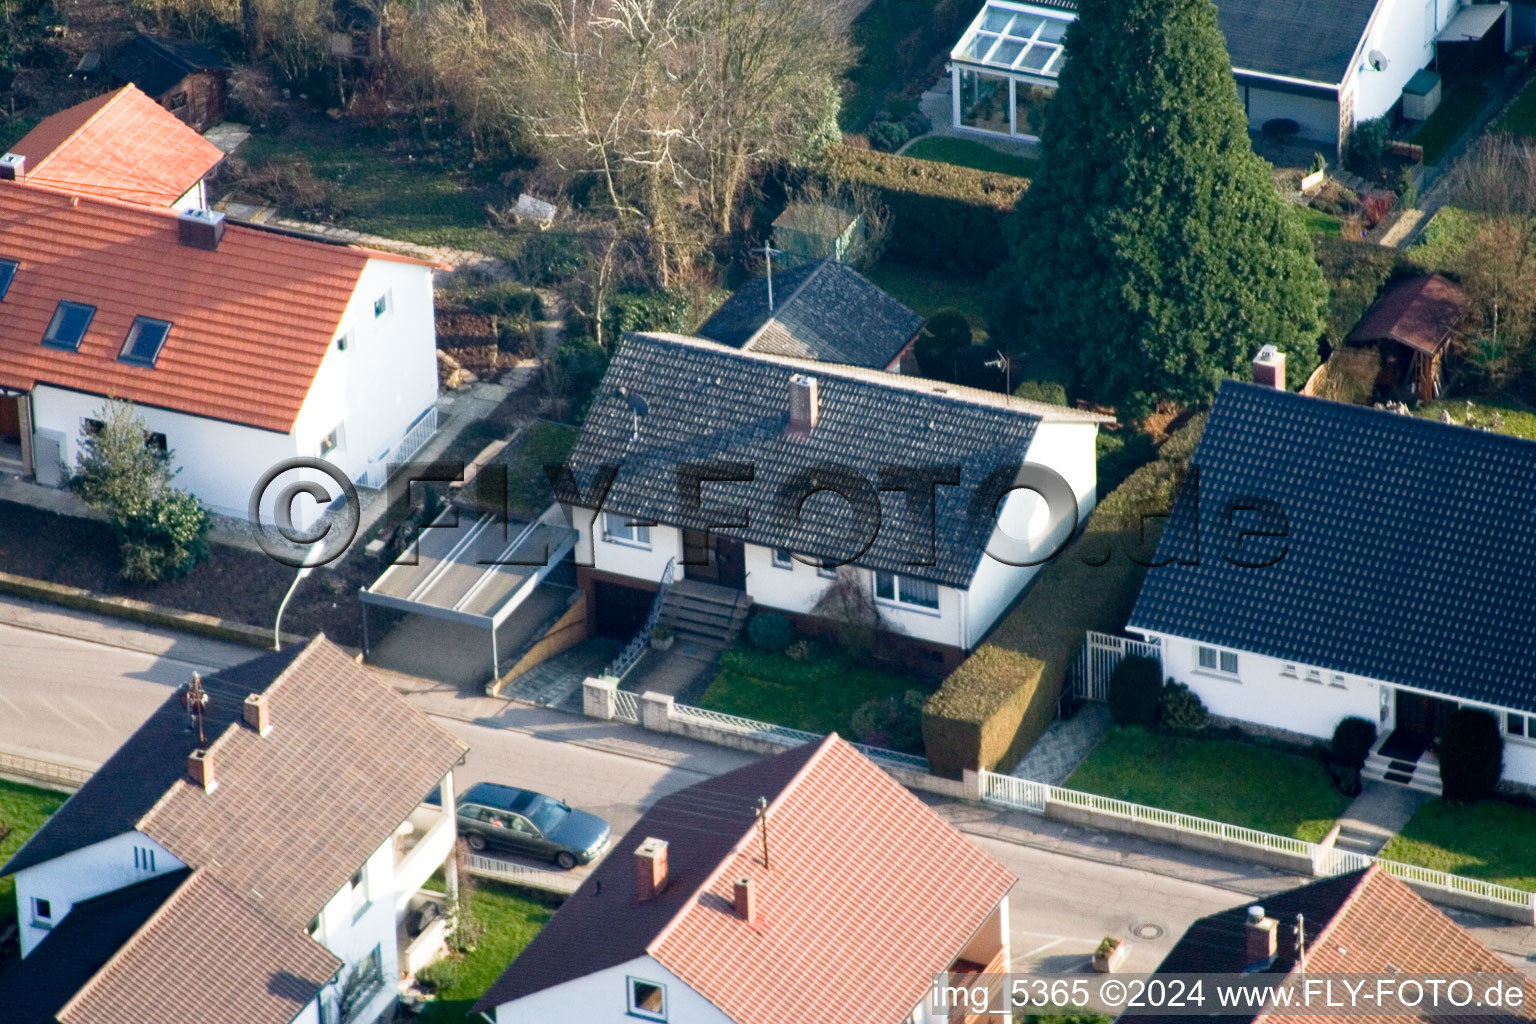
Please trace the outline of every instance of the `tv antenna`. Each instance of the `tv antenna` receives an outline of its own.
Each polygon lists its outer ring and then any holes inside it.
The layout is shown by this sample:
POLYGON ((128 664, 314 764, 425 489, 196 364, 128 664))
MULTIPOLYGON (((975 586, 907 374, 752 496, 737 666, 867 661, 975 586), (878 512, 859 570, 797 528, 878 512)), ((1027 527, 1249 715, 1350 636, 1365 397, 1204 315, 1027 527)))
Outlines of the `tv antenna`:
POLYGON ((770 868, 769 857, 767 823, 767 815, 768 803, 765 797, 760 796, 757 801, 756 810, 765 870, 770 868))
POLYGON ((997 359, 987 361, 984 366, 999 370, 1005 374, 1005 400, 1011 397, 1011 362, 1003 351, 998 350, 997 359))
POLYGON ((770 313, 774 313, 775 307, 772 272, 772 262, 771 258, 773 254, 782 254, 782 251, 772 248, 770 244, 766 243, 760 249, 752 251, 761 251, 765 257, 768 309, 770 313))
POLYGON ((189 687, 183 698, 184 705, 192 716, 197 725, 199 748, 206 747, 206 742, 204 723, 205 714, 209 701, 209 695, 202 688, 200 674, 194 673, 189 687))

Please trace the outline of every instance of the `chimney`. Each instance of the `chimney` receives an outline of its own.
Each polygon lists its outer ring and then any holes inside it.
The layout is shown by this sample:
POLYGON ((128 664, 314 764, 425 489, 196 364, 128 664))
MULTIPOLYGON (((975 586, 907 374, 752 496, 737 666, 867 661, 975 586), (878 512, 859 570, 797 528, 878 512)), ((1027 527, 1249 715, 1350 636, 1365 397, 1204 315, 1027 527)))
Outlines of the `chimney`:
POLYGON ((245 723, 260 736, 266 736, 271 730, 271 721, 270 710, 265 694, 257 694, 253 693, 246 697, 243 704, 243 715, 245 723))
POLYGON ((640 902, 648 901, 661 893, 668 883, 667 841, 649 836, 635 851, 638 897, 640 902))
POLYGON ((193 751, 188 757, 187 766, 188 772, 194 782, 210 793, 214 791, 218 785, 215 775, 215 762, 210 749, 201 748, 193 751))
POLYGON ((751 923, 757 918, 755 891, 750 878, 742 877, 736 880, 734 884, 733 904, 736 915, 745 922, 751 923))
POLYGON ((1273 963, 1277 952, 1277 921, 1265 915, 1265 909, 1258 904, 1248 907, 1245 929, 1245 970, 1252 971, 1268 969, 1273 963))
POLYGON ((817 378, 803 374, 793 374, 789 381, 789 428, 792 433, 808 434, 813 431, 819 420, 819 396, 817 378))
POLYGON ((24 155, 9 152, 0 157, 0 180, 15 181, 25 180, 25 159, 24 155))
POLYGON ((1253 361, 1252 366, 1255 383, 1282 391, 1286 390, 1286 358, 1284 353, 1269 344, 1262 347, 1253 361))
POLYGON ((225 226, 225 216, 222 212, 199 209, 181 211, 178 217, 179 241, 181 245, 209 251, 216 251, 221 241, 225 226))

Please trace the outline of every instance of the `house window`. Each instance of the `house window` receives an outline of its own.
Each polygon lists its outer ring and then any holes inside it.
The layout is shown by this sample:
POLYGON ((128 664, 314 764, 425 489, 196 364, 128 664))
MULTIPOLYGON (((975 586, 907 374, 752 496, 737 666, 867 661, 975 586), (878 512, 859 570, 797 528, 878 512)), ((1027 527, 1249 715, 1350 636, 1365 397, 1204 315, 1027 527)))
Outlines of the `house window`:
POLYGON ((631 977, 628 980, 628 1012, 633 1015, 656 1021, 666 1021, 665 989, 662 985, 631 977))
POLYGON ((392 290, 387 290, 375 300, 373 308, 375 318, 381 318, 389 314, 392 310, 392 290))
POLYGON ((354 332, 349 330, 338 337, 336 343, 338 351, 343 352, 348 350, 352 342, 354 332))
POLYGON ((1317 668, 1308 669, 1306 678, 1309 682, 1321 684, 1322 680, 1321 670, 1317 668))
POLYGON ((77 351, 96 311, 96 307, 61 299, 43 338, 43 345, 63 351, 77 351))
MULTIPOLYGON (((168 439, 164 433, 153 431, 145 431, 145 447, 159 451, 163 454, 168 452, 168 439)), ((94 437, 99 434, 104 427, 104 423, 100 420, 92 418, 83 418, 82 423, 82 432, 85 436, 94 437)))
POLYGON ((1330 677, 1329 686, 1336 688, 1345 689, 1347 688, 1345 677, 1341 674, 1334 674, 1330 677))
POLYGON ((341 1007, 342 1020, 351 1020, 358 1011, 367 1005, 383 986, 382 946, 376 945, 365 958, 357 963, 348 977, 341 1007))
POLYGON ((19 265, 17 261, 5 259, 0 259, 0 301, 5 298, 19 265))
POLYGON ((1291 678, 1298 678, 1297 666, 1294 664, 1284 663, 1280 675, 1291 678))
POLYGON ((1236 675, 1238 671, 1238 661, 1236 653, 1205 646, 1197 646, 1197 654, 1198 664, 1201 669, 1232 675, 1236 675))
POLYGON ((822 564, 817 567, 817 573, 819 577, 827 579, 835 579, 837 576, 837 566, 822 564))
POLYGON ((32 915, 32 923, 37 926, 50 927, 53 922, 50 901, 39 897, 32 897, 30 902, 32 915))
POLYGON ((774 548, 772 556, 772 563, 775 567, 792 570, 793 566, 792 556, 789 550, 785 548, 774 548))
POLYGON ((1526 723, 1526 719, 1524 715, 1512 713, 1506 713, 1506 734, 1510 736, 1523 737, 1527 736, 1526 723))
POLYGON ((151 848, 135 846, 134 851, 136 869, 149 872, 155 871, 156 864, 155 851, 151 848))
POLYGON ((649 549, 651 545, 650 525, 633 523, 629 518, 611 513, 604 513, 604 538, 610 542, 635 546, 649 549))
POLYGON ((369 897, 367 884, 366 865, 363 866, 349 880, 352 896, 352 906, 355 915, 360 916, 369 906, 369 897))
POLYGON ((339 424, 321 440, 319 452, 321 459, 326 457, 343 446, 344 437, 342 424, 339 424))
POLYGON ((884 601, 909 605, 935 611, 939 605, 938 586, 933 583, 891 573, 876 571, 875 576, 875 593, 877 598, 884 601))
POLYGON ((172 324, 166 321, 139 316, 134 319, 118 357, 121 362, 144 367, 154 367, 172 324))

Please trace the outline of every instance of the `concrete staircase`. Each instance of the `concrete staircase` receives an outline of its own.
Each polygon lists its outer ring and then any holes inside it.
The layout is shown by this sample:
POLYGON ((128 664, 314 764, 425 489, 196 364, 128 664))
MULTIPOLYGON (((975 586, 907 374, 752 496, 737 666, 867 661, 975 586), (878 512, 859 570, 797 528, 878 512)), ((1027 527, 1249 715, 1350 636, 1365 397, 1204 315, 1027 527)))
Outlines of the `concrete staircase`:
POLYGON ((674 630, 680 643, 694 645, 712 652, 731 647, 745 622, 753 599, 742 591, 689 579, 681 579, 673 582, 665 596, 657 621, 658 626, 668 626, 674 630))
POLYGON ((1442 786, 1438 763, 1432 755, 1425 753, 1413 762, 1382 755, 1374 749, 1368 756, 1361 773, 1363 779, 1379 781, 1402 786, 1435 796, 1442 795, 1442 786))

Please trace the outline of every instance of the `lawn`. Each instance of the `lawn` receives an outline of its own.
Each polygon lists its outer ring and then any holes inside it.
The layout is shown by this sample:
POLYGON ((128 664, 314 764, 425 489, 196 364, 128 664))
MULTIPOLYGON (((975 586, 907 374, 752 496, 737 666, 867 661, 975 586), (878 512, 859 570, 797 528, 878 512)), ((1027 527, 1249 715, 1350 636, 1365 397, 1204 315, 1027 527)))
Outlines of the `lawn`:
POLYGON ((546 465, 562 465, 569 457, 579 433, 577 427, 546 421, 534 421, 526 427, 514 443, 515 449, 508 459, 509 512, 513 515, 533 517, 542 513, 555 499, 544 469, 546 465))
MULTIPOLYGON (((857 739, 850 728, 853 712, 869 700, 918 690, 925 695, 934 688, 922 680, 857 666, 835 652, 818 645, 805 661, 796 661, 787 656, 738 647, 722 654, 721 669, 699 701, 704 708, 815 733, 837 732, 846 738, 857 739)), ((921 754, 921 737, 910 743, 897 743, 895 748, 921 754)))
POLYGON ((1447 94, 1437 109, 1418 129, 1411 138, 1412 142, 1424 148, 1423 161, 1426 165, 1438 163, 1482 108, 1488 97, 1487 89, 1479 83, 1469 83, 1458 87, 1447 94))
POLYGON ((1381 853, 1382 858, 1443 871, 1536 892, 1536 810, 1497 800, 1487 800, 1471 805, 1453 806, 1435 798, 1424 804, 1399 834, 1391 839, 1381 853))
POLYGON ((1038 161, 1028 157, 1006 154, 977 141, 945 136, 931 135, 919 139, 903 152, 904 156, 957 165, 982 171, 1032 179, 1038 168, 1038 161))
MULTIPOLYGON (((40 789, 0 779, 0 830, 8 828, 9 832, 0 843, 0 863, 7 861, 44 823, 65 801, 66 794, 40 789)), ((13 877, 0 878, 0 932, 4 931, 16 918, 13 877)))
POLYGON ((971 325, 975 339, 980 344, 988 338, 986 310, 988 294, 985 278, 974 275, 950 274, 935 270, 911 266, 886 260, 864 272, 872 282, 920 315, 928 318, 941 310, 954 309, 964 313, 971 325))
POLYGON ((1494 130, 1527 136, 1536 136, 1536 82, 1526 85, 1505 110, 1493 126, 1494 130))
POLYGON ((319 179, 334 186, 335 221, 342 226, 394 239, 498 254, 507 250, 510 236, 490 226, 486 205, 505 202, 502 192, 451 166, 440 166, 423 145, 405 143, 387 134, 338 122, 322 132, 309 125, 295 125, 280 133, 253 133, 237 155, 252 164, 298 159, 307 163, 319 179))
POLYGON ((553 914, 550 903, 520 890, 491 881, 476 879, 470 905, 484 930, 473 951, 465 954, 454 954, 431 965, 422 972, 422 979, 435 986, 436 998, 428 1003, 417 1019, 432 1024, 461 1024, 468 1020, 471 1007, 512 961, 519 955, 553 914))
POLYGON ((1066 787, 1308 841, 1321 840, 1350 801, 1335 790, 1321 761, 1279 752, 1237 740, 1184 738, 1152 733, 1140 728, 1124 727, 1113 729, 1067 781, 1066 787))
POLYGON ((1422 403, 1415 412, 1421 417, 1440 421, 1442 411, 1449 413, 1453 423, 1464 425, 1470 408, 1473 427, 1496 429, 1500 433, 1529 440, 1536 440, 1536 412, 1512 400, 1481 400, 1449 399, 1422 403), (1494 427, 1494 416, 1499 416, 1498 426, 1494 427))
POLYGON ((1342 232, 1342 222, 1340 218, 1309 207, 1302 207, 1301 211, 1304 223, 1310 233, 1337 237, 1342 232))

